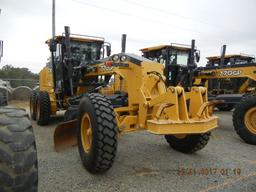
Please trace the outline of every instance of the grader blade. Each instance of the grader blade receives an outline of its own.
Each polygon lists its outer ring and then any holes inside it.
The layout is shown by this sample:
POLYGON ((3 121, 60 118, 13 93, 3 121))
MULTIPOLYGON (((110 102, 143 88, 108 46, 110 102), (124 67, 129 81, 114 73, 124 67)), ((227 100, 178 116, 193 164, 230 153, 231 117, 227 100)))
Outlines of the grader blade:
POLYGON ((69 147, 73 146, 77 144, 76 127, 77 120, 73 120, 65 122, 59 124, 56 128, 54 134, 54 142, 55 150, 58 152, 63 150, 69 147))

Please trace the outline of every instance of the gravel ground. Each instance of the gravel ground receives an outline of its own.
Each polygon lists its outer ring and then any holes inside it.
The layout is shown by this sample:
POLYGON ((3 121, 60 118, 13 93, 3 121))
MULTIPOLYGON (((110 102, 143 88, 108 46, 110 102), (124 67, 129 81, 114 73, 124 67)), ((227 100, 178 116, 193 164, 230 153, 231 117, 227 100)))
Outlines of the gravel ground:
POLYGON ((220 117, 220 127, 212 133, 211 140, 205 148, 195 154, 188 155, 175 151, 169 147, 164 138, 160 136, 153 135, 144 131, 126 134, 119 140, 117 157, 113 166, 106 174, 100 175, 91 175, 84 169, 81 163, 78 152, 77 147, 70 148, 65 151, 60 153, 55 153, 53 145, 53 134, 55 126, 63 119, 60 117, 54 118, 49 126, 43 127, 38 126, 33 122, 37 143, 39 162, 39 192, 76 191, 76 192, 89 191, 103 191, 105 192, 120 191, 196 191, 206 192, 227 191, 234 192, 239 191, 252 192, 256 192, 256 159, 255 146, 246 144, 238 137, 233 129, 232 122, 232 112, 219 112, 215 113, 220 117))

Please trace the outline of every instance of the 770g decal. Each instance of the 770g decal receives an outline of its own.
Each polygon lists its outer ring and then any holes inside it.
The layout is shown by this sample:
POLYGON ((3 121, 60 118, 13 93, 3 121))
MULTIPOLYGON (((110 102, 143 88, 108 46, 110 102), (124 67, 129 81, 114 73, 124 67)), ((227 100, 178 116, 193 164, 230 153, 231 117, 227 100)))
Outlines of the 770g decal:
POLYGON ((237 76, 241 75, 242 71, 238 70, 223 70, 225 71, 220 71, 220 76, 237 76))

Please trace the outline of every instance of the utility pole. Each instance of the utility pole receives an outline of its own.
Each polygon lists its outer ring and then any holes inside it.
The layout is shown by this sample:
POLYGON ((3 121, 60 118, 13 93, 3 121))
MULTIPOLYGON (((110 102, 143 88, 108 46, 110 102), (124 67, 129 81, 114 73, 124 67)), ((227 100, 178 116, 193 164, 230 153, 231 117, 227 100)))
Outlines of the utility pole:
POLYGON ((3 56, 3 42, 4 41, 0 40, 0 62, 1 64, 1 59, 3 56))
POLYGON ((56 52, 56 45, 54 41, 55 35, 55 0, 52 0, 52 41, 50 42, 51 56, 51 61, 53 73, 53 80, 54 90, 56 90, 56 68, 54 60, 54 56, 55 56, 54 52, 56 52), (54 48, 53 50, 51 49, 54 48))
POLYGON ((55 36, 55 0, 52 0, 52 38, 56 37, 55 36))
MULTIPOLYGON (((3 42, 4 41, 0 40, 0 62, 1 64, 1 59, 3 56, 3 42)), ((1 10, 0 8, 0 16, 1 14, 2 8, 1 10)))

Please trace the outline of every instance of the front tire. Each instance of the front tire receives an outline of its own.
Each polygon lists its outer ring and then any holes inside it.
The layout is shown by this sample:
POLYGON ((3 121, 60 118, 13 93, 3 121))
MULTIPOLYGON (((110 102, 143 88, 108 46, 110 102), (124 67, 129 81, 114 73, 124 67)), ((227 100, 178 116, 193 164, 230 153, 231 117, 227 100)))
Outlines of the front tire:
POLYGON ((237 133, 245 142, 249 144, 256 145, 256 95, 251 95, 242 99, 239 104, 237 104, 233 113, 233 124, 234 128, 237 133))
POLYGON ((91 173, 101 173, 105 172, 111 168, 115 158, 117 149, 117 137, 118 131, 117 126, 115 120, 114 111, 111 103, 109 99, 104 96, 100 94, 93 93, 91 94, 87 94, 81 101, 79 105, 78 114, 78 147, 80 156, 83 164, 86 169, 91 173))
POLYGON ((8 105, 7 93, 5 94, 2 92, 0 92, 0 106, 4 106, 8 105))
POLYGON ((208 133, 201 134, 187 135, 183 136, 185 137, 180 137, 173 135, 165 135, 165 138, 166 140, 172 148, 178 151, 185 153, 193 153, 202 149, 206 146, 209 141, 211 133, 209 131, 208 133))
POLYGON ((25 110, 11 107, 1 107, 0 110, 0 191, 12 192, 16 191, 23 192, 33 192, 37 191, 38 179, 37 154, 36 149, 35 139, 32 126, 27 114, 26 115, 25 110))

